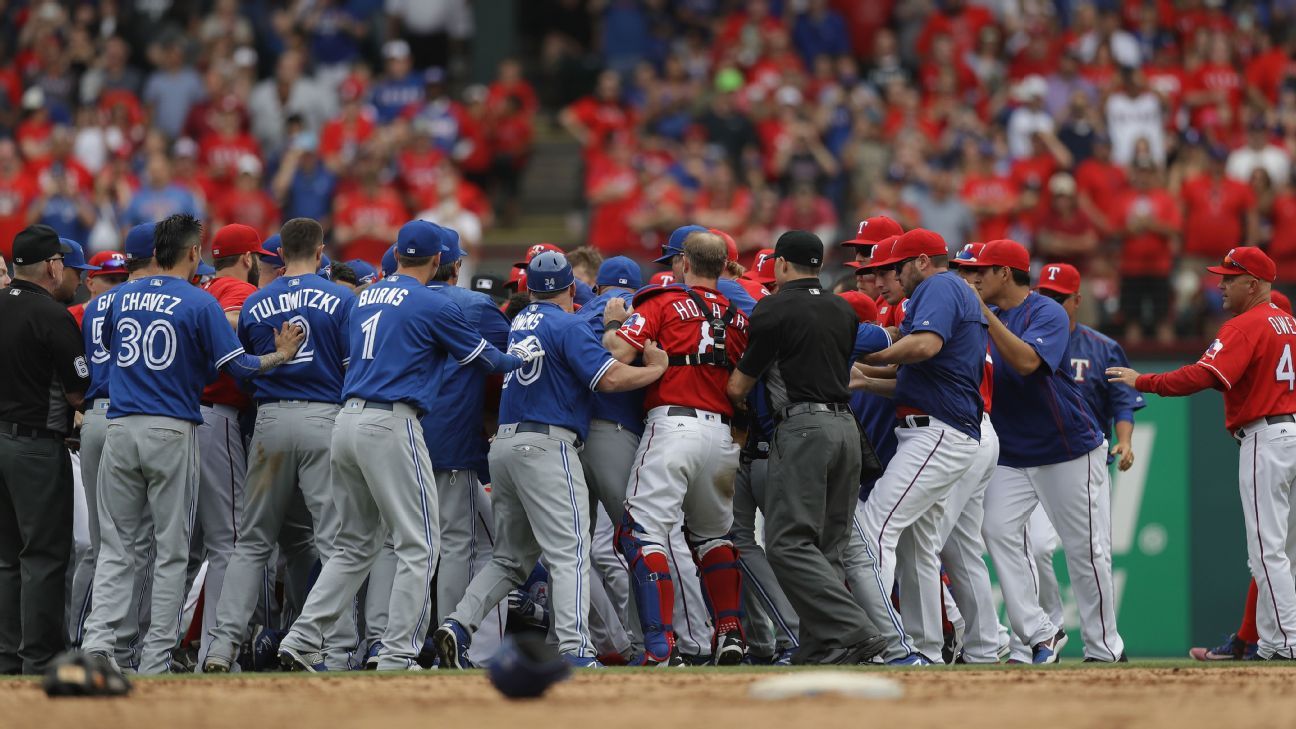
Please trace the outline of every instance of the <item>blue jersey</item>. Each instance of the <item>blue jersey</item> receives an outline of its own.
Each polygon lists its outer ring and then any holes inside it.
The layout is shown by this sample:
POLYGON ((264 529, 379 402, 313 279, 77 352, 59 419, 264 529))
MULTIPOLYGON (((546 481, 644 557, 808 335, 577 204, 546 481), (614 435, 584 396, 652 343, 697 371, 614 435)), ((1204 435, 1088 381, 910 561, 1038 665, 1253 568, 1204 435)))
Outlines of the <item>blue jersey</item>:
POLYGON ((275 350, 274 337, 285 322, 293 322, 304 330, 306 337, 294 358, 252 382, 255 399, 259 402, 286 400, 300 400, 340 404, 344 372, 349 361, 348 322, 356 297, 351 291, 316 274, 280 277, 247 298, 240 314, 238 332, 245 349, 253 354, 267 354, 275 350))
POLYGON ((89 385, 84 396, 86 403, 91 403, 94 399, 108 398, 111 356, 104 345, 103 334, 104 321, 120 285, 85 303, 82 330, 85 351, 88 357, 90 376, 89 385))
POLYGON ((1087 326, 1080 324, 1070 334, 1065 363, 1099 425, 1108 435, 1115 422, 1134 422, 1134 411, 1145 408, 1146 402, 1140 393, 1127 385, 1109 382, 1105 374, 1108 367, 1129 367, 1128 360, 1122 348, 1115 341, 1087 326))
MULTIPOLYGON (((434 470, 474 470, 483 482, 488 482, 487 469, 488 440, 483 428, 487 373, 477 367, 461 366, 457 362, 446 361, 441 376, 443 386, 434 396, 433 404, 422 420, 425 439, 434 470)), ((509 322, 488 295, 440 282, 433 282, 427 287, 456 302, 470 327, 494 347, 505 350, 508 345, 509 322)))
POLYGON ((901 366, 897 374, 896 406, 918 411, 941 420, 979 442, 983 402, 980 391, 984 368, 984 355, 988 342, 988 325, 976 295, 969 286, 954 273, 944 272, 929 277, 918 285, 905 308, 905 317, 899 328, 902 335, 930 331, 941 337, 944 345, 935 356, 925 361, 901 366))
POLYGON ((174 276, 160 275, 129 281, 117 287, 102 325, 102 340, 113 363, 109 377, 110 419, 130 415, 164 416, 201 423, 200 396, 205 385, 212 381, 223 367, 242 377, 256 373, 256 360, 246 355, 218 302, 210 294, 174 276))
MULTIPOLYGON (((612 393, 595 393, 591 417, 613 421, 641 437, 644 429, 644 389, 626 392, 612 393)), ((586 322, 596 337, 601 339, 603 332, 603 315, 607 302, 615 296, 623 299, 629 309, 635 293, 628 291, 618 291, 601 294, 592 299, 577 312, 576 316, 586 322)))
POLYGON ((851 357, 852 363, 865 355, 874 353, 890 347, 892 343, 890 335, 887 330, 875 324, 869 323, 861 323, 858 327, 851 357))
POLYGON ((408 107, 422 103, 424 99, 424 83, 412 72, 403 79, 390 79, 381 81, 373 86, 371 94, 371 101, 376 113, 377 121, 382 124, 389 124, 408 107))
POLYGON ((595 294, 592 288, 583 281, 575 278, 574 283, 575 287, 574 296, 574 301, 578 306, 583 307, 595 298, 595 294))
POLYGON ((377 402, 405 402, 423 413, 430 411, 436 394, 440 391, 446 362, 483 367, 490 371, 507 371, 522 365, 519 358, 499 352, 471 328, 459 306, 450 298, 425 287, 412 277, 405 275, 391 275, 361 291, 350 320, 348 336, 351 361, 343 384, 343 399, 360 398, 377 402))
POLYGON ((716 291, 721 294, 738 308, 745 316, 750 317, 756 304, 755 300, 737 280, 722 277, 717 280, 716 291))
POLYGON ((587 436, 593 401, 592 395, 602 377, 616 362, 586 322, 548 301, 531 303, 514 318, 509 338, 512 344, 532 335, 538 338, 546 355, 505 376, 500 407, 499 422, 505 424, 530 421, 563 427, 576 432, 582 440, 587 436))
POLYGON ((1067 368, 1065 357, 1070 339, 1068 315, 1059 303, 1032 291, 1021 305, 997 314, 1007 329, 1034 349, 1043 362, 1036 371, 1023 378, 1006 363, 996 347, 991 347, 994 364, 994 407, 990 416, 1000 439, 1000 465, 1022 468, 1055 464, 1081 457, 1098 446, 1103 437, 1091 412, 1067 368))

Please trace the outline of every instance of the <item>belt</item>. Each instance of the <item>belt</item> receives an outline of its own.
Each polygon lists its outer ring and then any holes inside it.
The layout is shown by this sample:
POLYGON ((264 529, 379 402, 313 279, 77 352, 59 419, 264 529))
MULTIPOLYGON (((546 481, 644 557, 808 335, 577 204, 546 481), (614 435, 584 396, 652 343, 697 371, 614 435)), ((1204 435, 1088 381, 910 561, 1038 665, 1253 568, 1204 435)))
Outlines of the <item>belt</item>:
MULTIPOLYGON (((564 431, 571 433, 570 429, 560 426, 551 426, 548 424, 531 421, 521 421, 516 424, 514 430, 520 433, 534 433, 548 436, 558 434, 551 431, 564 431)), ((577 436, 573 445, 578 448, 583 447, 583 442, 577 436)))
POLYGON ((911 415, 898 419, 898 427, 903 428, 928 427, 931 425, 931 418, 928 416, 917 416, 911 415))
POLYGON ((801 402, 787 405, 776 413, 776 423, 780 423, 788 418, 799 415, 817 413, 851 414, 848 404, 841 403, 829 403, 801 402))
MULTIPOLYGON (((1286 423, 1296 423, 1296 415, 1289 414, 1279 415, 1268 416, 1248 424, 1248 426, 1259 424, 1262 420, 1264 424, 1271 425, 1286 423)), ((1241 441, 1245 438, 1248 433, 1245 426, 1236 430, 1233 434, 1236 440, 1241 441)))
MULTIPOLYGON (((386 411, 396 413, 399 406, 402 409, 407 407, 414 412, 416 418, 421 420, 424 415, 423 411, 407 403, 399 402, 383 402, 363 400, 363 409, 372 409, 386 411)), ((349 405, 351 400, 362 400, 359 398, 349 398, 347 402, 342 405, 344 409, 349 405)))
MULTIPOLYGON (((702 418, 697 409, 691 407, 677 406, 669 406, 666 411, 667 416, 677 417, 685 417, 702 418)), ((716 413, 722 423, 726 425, 730 425, 731 421, 730 417, 722 414, 716 413)))
POLYGON ((62 433, 42 428, 37 428, 16 423, 0 421, 0 435, 4 435, 12 437, 18 437, 34 439, 45 439, 62 441, 66 436, 62 433))

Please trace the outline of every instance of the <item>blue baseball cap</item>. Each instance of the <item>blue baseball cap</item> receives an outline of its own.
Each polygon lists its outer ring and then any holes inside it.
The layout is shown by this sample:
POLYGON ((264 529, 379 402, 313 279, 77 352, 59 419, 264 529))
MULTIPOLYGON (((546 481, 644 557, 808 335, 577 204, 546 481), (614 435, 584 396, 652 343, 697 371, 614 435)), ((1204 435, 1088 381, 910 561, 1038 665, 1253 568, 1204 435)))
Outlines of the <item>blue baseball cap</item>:
POLYGON ((282 243, 280 234, 274 234, 262 242, 261 248, 273 255, 260 255, 260 260, 269 265, 279 268, 286 266, 280 254, 282 243))
POLYGON ((394 274, 398 266, 396 258, 396 248, 393 244, 383 256, 381 260, 381 276, 389 276, 394 274))
POLYGON ((365 284, 373 283, 378 277, 379 272, 372 264, 362 259, 354 259, 345 262, 356 274, 358 283, 365 284))
POLYGON ((204 260, 200 260, 195 273, 196 276, 212 276, 216 274, 216 269, 205 261, 204 260))
POLYGON ((655 263, 669 265, 673 257, 684 253, 683 245, 688 236, 696 232, 709 232, 708 228, 698 225, 685 225, 672 232, 666 245, 661 248, 662 256, 654 260, 655 263))
POLYGON ((440 264, 444 265, 456 262, 464 255, 460 243, 460 236, 458 232, 451 228, 437 225, 436 227, 441 238, 441 253, 440 264))
POLYGON ((623 287, 637 290, 642 287, 642 274, 639 265, 629 258, 624 256, 616 256, 606 259, 601 265, 596 278, 596 284, 600 286, 610 286, 623 287))
POLYGON ((83 271, 95 271, 100 270, 100 266, 92 265, 87 262, 84 253, 82 246, 76 241, 66 238, 59 238, 63 252, 63 263, 65 267, 71 268, 83 271))
POLYGON ((423 220, 413 220, 404 224, 400 229, 397 236, 396 247, 397 253, 409 257, 429 257, 439 255, 442 249, 442 237, 438 230, 438 226, 423 220))
POLYGON ((155 223, 145 223, 133 227, 127 234, 124 244, 124 252, 127 260, 136 260, 152 258, 154 254, 154 235, 155 223))
POLYGON ((326 254, 321 254, 321 258, 320 265, 317 271, 318 275, 331 279, 331 261, 326 254))
POLYGON ((572 285, 574 278, 572 269, 564 254, 548 251, 535 256, 528 265, 526 271, 527 286, 529 290, 539 292, 550 292, 561 291, 572 285))

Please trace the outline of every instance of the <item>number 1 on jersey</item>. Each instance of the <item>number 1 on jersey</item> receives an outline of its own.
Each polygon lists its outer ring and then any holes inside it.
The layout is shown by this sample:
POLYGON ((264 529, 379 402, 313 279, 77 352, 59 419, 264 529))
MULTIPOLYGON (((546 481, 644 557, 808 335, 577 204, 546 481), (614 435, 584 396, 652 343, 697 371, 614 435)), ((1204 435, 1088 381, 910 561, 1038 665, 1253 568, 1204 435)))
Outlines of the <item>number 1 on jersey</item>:
POLYGON ((1291 344, 1286 344, 1284 348, 1275 372, 1275 376, 1278 381, 1287 383, 1289 391, 1296 390, 1296 369, 1293 365, 1293 357, 1291 344))
POLYGON ((362 352, 362 359, 372 360, 377 328, 382 312, 381 310, 361 323, 361 328, 364 336, 362 352))

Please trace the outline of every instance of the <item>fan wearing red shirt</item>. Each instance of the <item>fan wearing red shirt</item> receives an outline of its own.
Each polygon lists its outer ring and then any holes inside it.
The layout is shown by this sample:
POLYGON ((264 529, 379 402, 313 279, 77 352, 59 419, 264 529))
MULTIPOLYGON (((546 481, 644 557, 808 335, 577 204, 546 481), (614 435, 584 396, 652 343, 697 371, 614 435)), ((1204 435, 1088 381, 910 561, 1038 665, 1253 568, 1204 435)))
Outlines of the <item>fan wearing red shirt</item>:
POLYGON ((219 228, 228 222, 236 220, 257 231, 262 236, 268 237, 277 232, 280 226, 280 211, 274 200, 261 185, 261 163, 255 157, 246 156, 237 163, 238 174, 233 186, 218 192, 213 204, 213 227, 219 228))
POLYGON ((595 94, 578 100, 561 111, 560 122, 582 145, 587 159, 596 154, 606 144, 609 137, 620 132, 628 132, 634 127, 634 112, 621 101, 621 88, 620 77, 615 71, 605 70, 598 77, 595 94))
POLYGON ((1210 41, 1208 60, 1191 74, 1186 85, 1185 101, 1191 109, 1192 125, 1199 129, 1207 126, 1218 104, 1228 104, 1236 118, 1242 98, 1242 78, 1234 64, 1228 38, 1222 34, 1215 34, 1210 41))
POLYGON ((511 98, 516 99, 523 113, 528 117, 532 117, 538 109, 538 98, 532 86, 525 80, 520 62, 512 58, 507 58, 500 62, 497 79, 489 85, 487 101, 495 110, 503 110, 505 100, 511 98))
POLYGON ((1184 228, 1184 254, 1217 260, 1240 242, 1248 239, 1247 232, 1256 230, 1256 199, 1249 185, 1226 177, 1224 173, 1224 164, 1228 151, 1213 146, 1210 151, 1211 160, 1207 170, 1185 181, 1180 192, 1185 213, 1184 228))
POLYGON ((240 160, 249 155, 260 161, 261 155, 259 146, 253 137, 239 129, 240 119, 237 107, 223 107, 213 116, 214 130, 199 140, 199 160, 206 173, 219 185, 232 185, 237 174, 240 160))
POLYGON ((607 154, 598 156, 591 161, 586 177, 585 194, 592 210, 591 215, 588 242, 606 257, 627 252, 638 252, 628 222, 629 215, 638 205, 640 194, 638 175, 631 163, 633 150, 629 141, 621 134, 613 138, 607 154))
POLYGON ((1220 285, 1225 309, 1233 314, 1198 362, 1168 373, 1142 375, 1133 369, 1118 367, 1107 370, 1108 379, 1163 396, 1183 396, 1209 389, 1224 390, 1225 427, 1239 443, 1239 483, 1247 540, 1248 562, 1257 586, 1258 659, 1296 659, 1296 577, 1292 562, 1292 511, 1296 500, 1296 319, 1270 302, 1271 286, 1276 277, 1275 263, 1257 247, 1238 247, 1228 252, 1221 265, 1206 269, 1223 277, 1220 285))
POLYGON ((1282 282, 1281 288, 1285 290, 1291 289, 1296 282, 1296 191, 1286 187, 1282 192, 1275 196, 1271 210, 1272 222, 1272 234, 1267 252, 1276 262, 1278 281, 1282 282))
POLYGON ((1104 133, 1099 133, 1094 136, 1093 155, 1079 164, 1076 169, 1075 178, 1078 194, 1077 201, 1083 211, 1098 227, 1101 232, 1109 234, 1119 229, 1119 223, 1115 215, 1118 203, 1129 185, 1125 170, 1111 160, 1111 139, 1104 133))
POLYGON ((360 181, 357 187, 336 197, 334 204, 334 235, 339 248, 339 253, 344 259, 361 258, 377 266, 395 238, 400 226, 408 219, 408 213, 398 193, 389 185, 381 184, 378 178, 378 161, 368 156, 362 156, 357 161, 357 174, 360 181))
POLYGON ((924 55, 929 52, 936 36, 943 34, 949 35, 953 40, 956 48, 960 55, 975 50, 978 37, 981 29, 994 24, 994 19, 990 11, 983 7, 969 3, 965 0, 945 0, 941 5, 941 9, 929 17, 917 40, 917 48, 920 55, 924 55))
POLYGON ((1182 222, 1180 207, 1174 197, 1159 184, 1159 172, 1150 158, 1135 159, 1134 187, 1124 194, 1116 206, 1114 225, 1123 238, 1120 261, 1121 283, 1121 307, 1125 320, 1125 338, 1138 343, 1146 334, 1154 332, 1160 342, 1170 342, 1174 337, 1168 315, 1170 303, 1169 276, 1178 247, 1177 238, 1182 222))
POLYGON ((741 625, 741 578, 732 541, 732 490, 716 489, 716 484, 731 483, 737 469, 739 448, 734 442, 729 427, 733 409, 725 393, 730 371, 747 348, 749 320, 715 288, 725 265, 725 246, 720 237, 708 232, 694 232, 683 241, 684 252, 672 259, 673 274, 685 284, 643 289, 634 299, 634 314, 627 318, 625 303, 615 296, 604 311, 604 346, 621 362, 631 362, 651 339, 670 355, 670 364, 664 376, 645 390, 646 430, 633 460, 636 465, 628 483, 625 516, 618 532, 618 543, 630 566, 644 635, 646 663, 668 662, 675 649, 673 627, 674 593, 665 546, 683 511, 686 534, 701 572, 701 579, 715 628, 715 645, 726 652, 744 644, 741 625))
POLYGON ((339 96, 342 106, 340 114, 323 125, 320 134, 319 152, 331 172, 340 173, 353 160, 360 146, 372 136, 375 126, 373 110, 362 100, 366 89, 358 79, 349 78, 339 87, 339 96))
POLYGON ((977 219, 976 237, 982 240, 1002 239, 1008 235, 1014 212, 1018 204, 1019 189, 1012 178, 995 173, 990 164, 990 159, 985 150, 975 156, 976 161, 965 176, 960 196, 977 219))
MULTIPOLYGON (((243 496, 246 455, 238 417, 252 403, 231 375, 222 372, 203 392, 200 398, 203 423, 197 430, 200 469, 197 502, 197 515, 208 560, 203 599, 208 608, 204 612, 200 659, 205 659, 211 629, 215 627, 216 610, 227 566, 235 545, 238 523, 243 511, 243 496)), ((212 239, 212 253, 217 274, 203 288, 219 302, 231 327, 235 329, 245 300, 257 290, 259 268, 257 255, 273 255, 262 248, 260 235, 251 226, 232 224, 218 229, 212 239)))
POLYGON ((1279 91, 1284 81, 1296 71, 1291 54, 1296 50, 1286 24, 1274 23, 1268 29, 1269 49, 1252 59, 1247 65, 1244 73, 1247 89, 1248 98, 1262 106, 1272 106, 1278 102, 1279 91))
POLYGON ((32 178, 23 171, 14 142, 9 139, 0 139, 0 255, 7 259, 12 258, 12 242, 17 233, 27 226, 26 216, 29 205, 36 193, 32 178))

